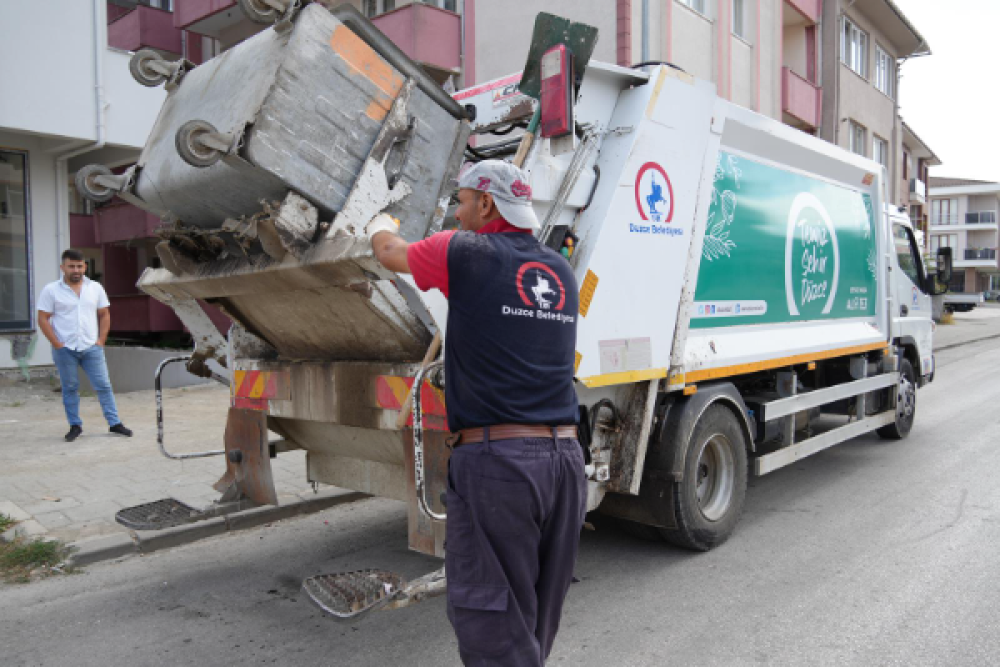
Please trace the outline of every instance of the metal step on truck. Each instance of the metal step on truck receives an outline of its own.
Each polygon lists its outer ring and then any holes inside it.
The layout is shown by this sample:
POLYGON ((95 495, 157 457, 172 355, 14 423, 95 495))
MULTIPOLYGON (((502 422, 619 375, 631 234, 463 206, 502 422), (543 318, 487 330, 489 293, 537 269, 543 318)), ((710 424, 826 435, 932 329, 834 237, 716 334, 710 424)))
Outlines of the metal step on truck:
MULTIPOLYGON (((529 171, 542 240, 566 255, 581 286, 576 365, 582 440, 588 463, 588 509, 617 517, 638 532, 696 551, 717 547, 736 529, 750 475, 763 475, 871 431, 890 439, 905 438, 915 422, 917 389, 935 377, 930 294, 941 292, 951 277, 950 250, 938 254, 936 275, 926 271, 909 220, 887 204, 887 174, 875 163, 718 97, 713 86, 665 63, 628 68, 588 61, 597 31, 540 13, 526 70, 449 96, 354 9, 274 0, 250 15, 275 25, 195 68, 140 51, 131 71, 143 85, 167 84, 169 94, 136 166, 121 176, 97 166, 80 171, 78 187, 94 199, 120 197, 161 215, 160 268, 146 269, 138 286, 176 311, 197 342, 192 356, 168 360, 205 376, 210 358, 224 364, 232 399, 222 448, 179 455, 166 450, 161 404, 159 444, 170 458, 219 455, 225 463, 218 502, 196 509, 170 499, 120 511, 119 521, 136 529, 157 529, 277 501, 269 459, 303 448, 311 481, 407 502, 410 548, 442 557, 446 509, 441 502, 449 456, 440 365, 432 339, 446 332, 447 301, 437 292, 423 293, 377 264, 361 227, 382 210, 400 219, 403 237, 418 240, 447 226, 451 183, 464 159, 511 157, 529 171), (196 303, 200 299, 221 307, 235 322, 224 338, 196 303)), ((390 572, 363 570, 306 580, 309 597, 341 619, 381 606, 401 606, 444 590, 443 571, 409 583, 390 572)))

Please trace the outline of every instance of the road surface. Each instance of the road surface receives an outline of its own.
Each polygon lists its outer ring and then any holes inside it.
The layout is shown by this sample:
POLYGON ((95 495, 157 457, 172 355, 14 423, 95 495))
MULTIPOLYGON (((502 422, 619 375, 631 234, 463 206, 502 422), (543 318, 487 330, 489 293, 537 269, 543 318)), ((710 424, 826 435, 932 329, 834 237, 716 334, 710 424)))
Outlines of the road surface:
MULTIPOLYGON (((629 537, 611 520, 595 518, 596 532, 584 532, 577 572, 550 665, 985 665, 1000 662, 1000 505, 998 434, 1000 430, 1000 353, 993 339, 940 352, 938 381, 918 393, 918 419, 908 440, 887 443, 873 436, 847 443, 762 478, 751 479, 745 515, 734 537, 708 554, 695 554, 629 537)), ((412 577, 437 568, 437 561, 406 550, 404 506, 375 498, 312 516, 125 561, 91 566, 84 573, 0 589, 0 665, 256 665, 446 666, 460 664, 441 598, 406 610, 376 613, 362 622, 341 625, 324 617, 300 594, 300 580, 311 574, 369 567, 391 568, 412 577)))

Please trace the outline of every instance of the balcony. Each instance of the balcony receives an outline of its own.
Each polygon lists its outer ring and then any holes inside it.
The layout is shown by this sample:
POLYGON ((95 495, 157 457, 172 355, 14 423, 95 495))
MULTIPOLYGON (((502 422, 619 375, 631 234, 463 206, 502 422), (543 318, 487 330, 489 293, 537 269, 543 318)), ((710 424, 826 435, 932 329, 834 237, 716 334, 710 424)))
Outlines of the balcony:
POLYGON ((182 53, 181 31, 175 27, 173 14, 167 11, 142 5, 138 5, 132 10, 110 23, 107 28, 109 46, 131 52, 144 48, 150 48, 178 55, 182 53))
POLYGON ((461 17, 456 13, 421 3, 413 3, 373 18, 372 23, 413 59, 423 65, 444 74, 443 80, 447 75, 458 71, 461 66, 461 17))
MULTIPOLYGON (((170 307, 145 294, 124 295, 110 296, 112 319, 112 331, 116 333, 158 333, 185 330, 183 324, 170 307)), ((220 332, 225 335, 232 321, 214 306, 199 301, 199 303, 220 332)))
POLYGON ((130 204, 122 203, 115 203, 96 209, 94 217, 96 221, 96 239, 98 244, 106 244, 155 237, 155 228, 161 224, 160 218, 130 204))
POLYGON ((100 244, 97 238, 96 223, 93 215, 74 214, 70 214, 70 245, 74 248, 97 248, 100 244))
POLYGON ((175 27, 218 39, 222 31, 247 20, 237 6, 236 0, 174 0, 174 15, 173 22, 175 27))
POLYGON ((822 89, 794 72, 789 67, 782 67, 782 111, 810 129, 818 128, 821 120, 822 102, 822 89))
POLYGON ((820 20, 822 8, 822 0, 785 0, 785 3, 794 9, 812 24, 817 24, 820 20))
POLYGON ((113 332, 152 333, 174 331, 183 331, 183 325, 172 309, 149 296, 144 294, 134 294, 136 295, 110 296, 112 319, 112 328, 113 332))
POLYGON ((967 248, 962 257, 955 260, 953 265, 957 268, 980 268, 997 270, 997 248, 967 248))
POLYGON ((917 203, 922 204, 926 203, 926 184, 922 181, 913 177, 909 182, 910 203, 917 203))
POLYGON ((981 230, 998 230, 998 212, 993 210, 985 211, 970 211, 963 215, 957 214, 931 216, 931 227, 946 231, 951 228, 970 231, 981 230))

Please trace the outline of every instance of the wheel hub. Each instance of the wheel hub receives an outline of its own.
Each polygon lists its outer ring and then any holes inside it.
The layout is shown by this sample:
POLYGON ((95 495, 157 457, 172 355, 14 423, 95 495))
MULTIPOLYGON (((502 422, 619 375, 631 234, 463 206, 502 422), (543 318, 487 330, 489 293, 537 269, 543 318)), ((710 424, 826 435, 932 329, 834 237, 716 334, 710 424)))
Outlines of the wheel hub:
POLYGON ((731 503, 735 482, 735 462, 732 452, 732 445, 724 434, 714 434, 703 443, 699 450, 697 473, 696 490, 699 508, 704 517, 710 521, 717 521, 724 517, 731 503))
POLYGON ((900 417, 907 419, 911 417, 915 411, 915 384, 908 378, 904 375, 901 375, 898 391, 897 402, 897 412, 900 417))

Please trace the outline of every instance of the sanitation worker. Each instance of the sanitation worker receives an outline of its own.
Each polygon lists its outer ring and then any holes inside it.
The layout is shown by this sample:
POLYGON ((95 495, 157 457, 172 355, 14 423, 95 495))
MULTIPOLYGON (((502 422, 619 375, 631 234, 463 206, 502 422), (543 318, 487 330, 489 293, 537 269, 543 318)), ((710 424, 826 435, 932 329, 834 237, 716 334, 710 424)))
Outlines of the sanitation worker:
POLYGON ((411 273, 420 290, 439 289, 449 300, 445 362, 448 427, 457 438, 449 464, 446 541, 447 607, 464 665, 541 666, 550 653, 573 572, 586 505, 585 463, 577 436, 578 402, 573 383, 579 288, 566 259, 537 241, 531 232, 540 226, 531 205, 531 189, 524 171, 502 160, 484 160, 460 175, 457 216, 462 230, 441 232, 411 244, 396 234, 397 222, 382 213, 365 226, 380 264, 397 273, 411 273))

